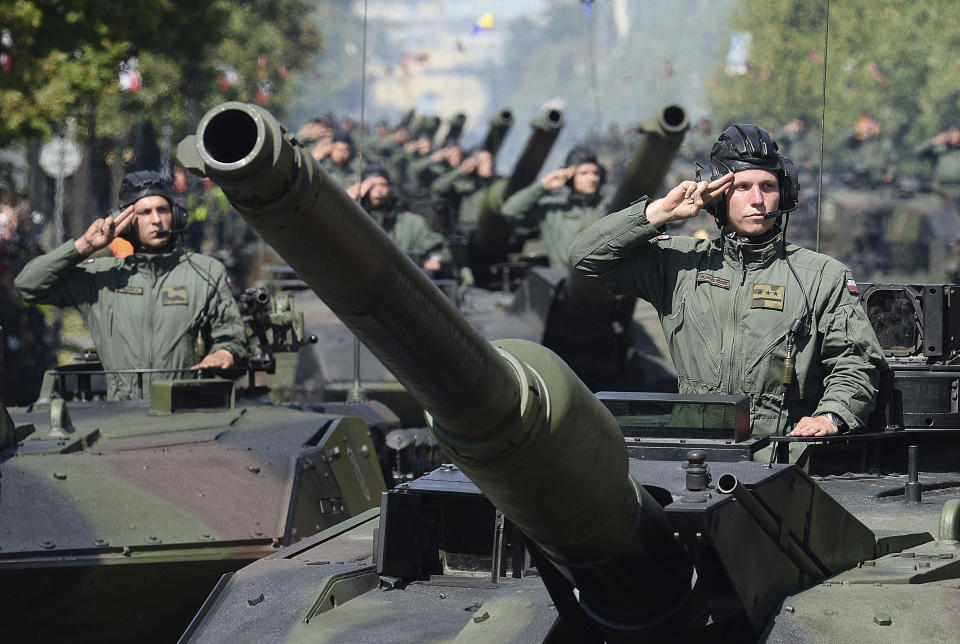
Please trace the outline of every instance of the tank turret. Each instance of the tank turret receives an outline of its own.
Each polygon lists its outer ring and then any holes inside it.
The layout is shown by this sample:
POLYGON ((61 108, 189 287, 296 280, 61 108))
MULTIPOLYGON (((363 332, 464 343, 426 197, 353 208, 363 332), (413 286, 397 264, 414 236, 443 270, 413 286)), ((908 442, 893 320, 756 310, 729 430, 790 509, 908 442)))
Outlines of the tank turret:
MULTIPOLYGON (((398 378, 430 415, 436 437, 457 463, 496 505, 581 592, 581 599, 602 620, 617 623, 655 619, 672 610, 689 590, 692 565, 665 527, 662 507, 628 474, 626 444, 613 417, 559 358, 538 344, 521 341, 487 342, 382 231, 315 163, 308 152, 261 107, 230 101, 206 113, 195 134, 181 142, 177 152, 182 164, 219 184, 238 211, 398 378), (640 573, 657 577, 658 586, 643 592, 638 611, 637 595, 628 598, 617 591, 640 573)), ((562 120, 556 112, 540 137, 533 136, 524 154, 544 159, 562 120)))

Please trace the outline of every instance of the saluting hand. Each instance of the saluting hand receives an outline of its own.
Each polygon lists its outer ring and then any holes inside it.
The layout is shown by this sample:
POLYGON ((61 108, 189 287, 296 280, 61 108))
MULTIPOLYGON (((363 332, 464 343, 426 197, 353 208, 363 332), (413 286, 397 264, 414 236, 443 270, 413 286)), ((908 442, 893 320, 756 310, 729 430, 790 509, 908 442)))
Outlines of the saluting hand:
POLYGON ((570 166, 572 167, 558 169, 551 172, 542 178, 541 183, 544 188, 549 191, 556 190, 564 186, 574 175, 576 171, 576 166, 570 166))
POLYGON ((684 181, 668 192, 666 196, 649 204, 646 209, 647 220, 653 225, 657 227, 672 221, 678 221, 696 217, 707 203, 722 196, 733 184, 735 174, 731 172, 709 183, 704 181, 684 181))
POLYGON ((74 241, 75 246, 80 254, 85 257, 107 246, 130 225, 134 217, 134 205, 130 204, 115 217, 110 215, 96 220, 90 225, 85 233, 74 241))

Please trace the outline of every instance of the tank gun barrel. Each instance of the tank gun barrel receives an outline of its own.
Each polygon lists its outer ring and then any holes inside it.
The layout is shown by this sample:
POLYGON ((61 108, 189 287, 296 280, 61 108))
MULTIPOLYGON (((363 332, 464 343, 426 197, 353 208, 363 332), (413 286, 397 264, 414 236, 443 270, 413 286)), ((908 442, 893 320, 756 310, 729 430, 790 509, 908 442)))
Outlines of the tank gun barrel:
POLYGON ((643 620, 668 612, 689 589, 690 567, 666 529, 662 509, 629 475, 625 442, 612 416, 559 358, 539 345, 515 339, 488 343, 354 201, 328 177, 296 139, 286 133, 269 113, 257 106, 232 101, 211 110, 201 120, 196 134, 179 143, 178 156, 184 165, 219 184, 236 209, 389 369, 431 415, 434 432, 458 465, 585 595, 604 598, 596 603, 604 620, 643 620), (657 575, 660 586, 640 599, 611 590, 633 586, 637 571, 657 575))
POLYGON ((448 120, 447 130, 444 136, 443 143, 444 146, 458 144, 463 132, 467 119, 466 114, 461 112, 456 114, 448 120))
POLYGON ((637 146, 610 205, 610 212, 617 212, 644 195, 654 197, 681 145, 686 132, 689 127, 689 121, 685 110, 680 105, 670 104, 660 109, 655 116, 644 120, 639 127, 645 134, 637 146))
POLYGON ((509 131, 513 124, 513 114, 511 110, 507 109, 503 109, 492 117, 489 121, 489 125, 482 144, 482 149, 488 151, 492 156, 496 157, 509 131))
POLYGON ((507 186, 503 194, 503 200, 533 182, 542 168, 552 148, 564 125, 563 112, 555 108, 548 108, 531 122, 531 133, 508 181, 507 186))
POLYGON ((499 213, 504 202, 512 195, 534 181, 542 168, 564 124, 563 114, 560 110, 552 108, 546 110, 531 122, 531 133, 510 177, 493 183, 487 191, 478 219, 478 227, 473 239, 476 252, 484 255, 495 256, 503 253, 513 228, 499 213))

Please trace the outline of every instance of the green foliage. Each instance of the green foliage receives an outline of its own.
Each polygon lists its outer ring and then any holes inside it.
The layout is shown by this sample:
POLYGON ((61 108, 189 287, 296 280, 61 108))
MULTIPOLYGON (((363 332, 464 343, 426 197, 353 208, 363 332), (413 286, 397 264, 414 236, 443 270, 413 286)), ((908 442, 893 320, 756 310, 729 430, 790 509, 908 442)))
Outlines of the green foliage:
MULTIPOLYGON (((831 2, 827 53, 826 132, 835 138, 852 129, 855 120, 864 114, 881 118, 887 133, 903 136, 907 142, 916 142, 942 130, 955 119, 960 103, 960 23, 951 18, 956 15, 955 0, 930 0, 920 3, 905 0, 876 0, 869 3, 831 2)), ((752 33, 750 69, 746 75, 730 76, 719 66, 710 101, 718 123, 745 119, 777 126, 800 114, 818 123, 821 112, 826 3, 803 0, 742 0, 732 18, 733 29, 752 33)))
POLYGON ((68 114, 79 116, 79 135, 89 134, 87 114, 96 114, 96 134, 107 143, 123 138, 132 120, 150 120, 158 127, 169 122, 177 133, 184 133, 212 105, 228 99, 251 101, 260 98, 273 110, 281 112, 291 92, 289 81, 321 47, 320 37, 309 16, 312 4, 306 0, 97 0, 7 0, 0 3, 0 25, 11 33, 12 43, 6 50, 13 60, 9 74, 0 72, 0 146, 16 140, 46 136, 61 126, 68 114), (118 86, 120 64, 133 55, 144 82, 141 91, 129 94, 118 86), (217 77, 227 69, 238 72, 233 86, 223 91, 217 77))

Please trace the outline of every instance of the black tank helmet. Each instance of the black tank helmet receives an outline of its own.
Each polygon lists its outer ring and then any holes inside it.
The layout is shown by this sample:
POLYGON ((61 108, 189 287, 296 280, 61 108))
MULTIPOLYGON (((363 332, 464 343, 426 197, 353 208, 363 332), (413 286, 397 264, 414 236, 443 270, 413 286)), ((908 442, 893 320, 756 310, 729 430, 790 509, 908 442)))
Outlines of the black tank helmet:
MULTIPOLYGON (((729 173, 750 169, 766 170, 776 174, 778 180, 780 193, 778 212, 785 213, 793 211, 798 206, 799 188, 797 172, 791 160, 787 157, 781 155, 777 144, 767 130, 752 124, 736 124, 727 128, 712 147, 710 155, 711 182, 729 173)), ((727 221, 727 203, 724 197, 707 204, 706 208, 716 219, 718 227, 723 228, 727 221)))
MULTIPOLYGON (((602 188, 606 180, 606 168, 600 163, 594 150, 588 147, 578 145, 571 149, 566 158, 563 166, 567 168, 589 163, 595 164, 598 167, 600 176, 600 188, 602 188)), ((572 188, 573 182, 573 177, 566 184, 572 188)))
POLYGON ((125 207, 146 196, 163 196, 172 206, 174 202, 171 184, 158 172, 151 170, 142 170, 124 175, 119 191, 119 200, 121 207, 125 207))
MULTIPOLYGON (((152 170, 142 170, 126 174, 123 178, 119 190, 119 203, 121 210, 145 197, 154 196, 160 196, 166 199, 170 205, 173 214, 172 223, 172 230, 181 231, 187 227, 187 212, 174 201, 171 182, 160 173, 152 170)), ((121 236, 134 243, 136 242, 135 235, 135 227, 131 225, 127 227, 121 236)))

